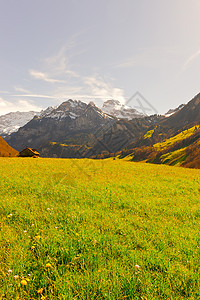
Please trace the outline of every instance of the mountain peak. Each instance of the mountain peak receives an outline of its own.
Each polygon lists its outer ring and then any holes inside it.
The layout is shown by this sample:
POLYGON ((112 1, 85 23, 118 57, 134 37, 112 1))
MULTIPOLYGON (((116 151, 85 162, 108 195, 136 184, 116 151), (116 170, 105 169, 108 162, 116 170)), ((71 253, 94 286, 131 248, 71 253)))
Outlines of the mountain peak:
POLYGON ((106 101, 105 101, 103 105, 104 106, 105 106, 112 105, 110 106, 117 105, 122 106, 121 102, 118 100, 111 99, 106 101))
POLYGON ((79 106, 83 107, 83 106, 87 105, 85 103, 80 101, 81 100, 74 100, 70 99, 66 101, 65 101, 58 106, 58 109, 67 110, 72 109, 70 108, 75 108, 79 106))
POLYGON ((115 117, 124 119, 125 118, 129 120, 136 118, 140 118, 144 116, 144 115, 139 112, 135 109, 129 106, 123 104, 122 105, 120 101, 111 99, 113 100, 108 100, 104 102, 102 107, 102 111, 115 117))
POLYGON ((92 101, 90 101, 88 105, 95 107, 96 107, 95 103, 92 101))
POLYGON ((182 109, 185 105, 186 104, 182 104, 177 107, 178 108, 173 109, 169 109, 165 115, 167 117, 168 117, 182 109))

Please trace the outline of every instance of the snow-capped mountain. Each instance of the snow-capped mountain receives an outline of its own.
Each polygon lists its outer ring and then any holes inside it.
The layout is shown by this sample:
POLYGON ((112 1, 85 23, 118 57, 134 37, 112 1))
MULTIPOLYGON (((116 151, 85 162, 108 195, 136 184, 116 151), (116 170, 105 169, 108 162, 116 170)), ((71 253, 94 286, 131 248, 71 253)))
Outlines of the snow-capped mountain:
POLYGON ((117 100, 108 100, 104 102, 102 107, 102 111, 113 116, 117 118, 126 119, 130 120, 136 118, 140 118, 144 116, 144 115, 137 111, 137 110, 130 107, 122 104, 117 100))
POLYGON ((66 118, 75 119, 81 116, 85 111, 88 106, 94 108, 92 109, 102 117, 100 118, 108 119, 112 119, 113 117, 105 113, 92 102, 88 104, 85 103, 79 100, 75 100, 69 99, 69 100, 64 102, 60 105, 55 107, 49 107, 45 110, 43 110, 39 115, 38 113, 38 118, 42 119, 43 118, 49 118, 57 120, 60 120, 66 118))
POLYGON ((48 115, 57 107, 50 106, 48 107, 40 112, 40 113, 37 114, 37 116, 43 116, 48 115))
POLYGON ((43 111, 38 115, 37 115, 24 126, 20 127, 18 131, 5 138, 10 144, 15 145, 16 149, 20 149, 29 145, 32 147, 39 147, 46 142, 53 141, 53 142, 62 141, 69 143, 72 141, 80 144, 82 140, 86 141, 103 126, 109 126, 115 118, 105 113, 92 102, 88 104, 80 101, 70 99, 70 100, 64 102, 57 107, 50 107, 43 111))
MULTIPOLYGON (((27 146, 38 149, 42 156, 49 157, 89 157, 102 151, 106 151, 112 153, 121 150, 128 143, 132 142, 142 133, 146 132, 150 126, 156 122, 154 117, 146 117, 138 118, 138 114, 133 109, 135 118, 129 121, 130 115, 126 114, 126 119, 123 113, 123 119, 110 115, 116 112, 109 110, 109 114, 104 112, 92 102, 88 104, 77 100, 70 100, 64 102, 60 105, 56 107, 50 107, 43 111, 19 129, 18 131, 6 136, 5 139, 10 145, 19 151, 27 146)), ((126 111, 126 107, 122 107, 126 111)))
POLYGON ((8 135, 12 133, 17 131, 19 128, 23 126, 31 120, 35 116, 39 113, 38 112, 32 111, 28 112, 13 112, 0 116, 0 136, 8 135))
MULTIPOLYGON (((79 117, 87 106, 87 104, 78 100, 73 100, 64 101, 61 105, 53 107, 49 107, 46 109, 39 112, 29 111, 31 112, 12 112, 5 115, 0 116, 0 136, 4 136, 9 135, 14 132, 17 132, 19 128, 24 126, 36 116, 41 119, 44 118, 53 118, 59 120, 68 117, 72 119, 75 119, 79 117)), ((139 118, 144 116, 136 110, 130 107, 123 105, 117 100, 109 100, 104 102, 102 109, 98 108, 93 102, 90 102, 90 105, 95 107, 97 113, 103 118, 111 118, 112 116, 118 119, 123 118, 121 119, 126 119, 130 120, 134 118, 139 118)))

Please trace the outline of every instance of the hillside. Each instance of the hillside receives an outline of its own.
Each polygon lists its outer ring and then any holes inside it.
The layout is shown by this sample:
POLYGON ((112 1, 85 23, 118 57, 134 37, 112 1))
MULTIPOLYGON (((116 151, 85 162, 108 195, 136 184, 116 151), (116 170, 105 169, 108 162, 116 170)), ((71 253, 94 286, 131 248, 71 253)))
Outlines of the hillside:
POLYGON ((196 96, 179 110, 175 113, 168 117, 162 119, 156 126, 152 126, 151 131, 151 135, 147 137, 148 136, 142 136, 134 143, 129 145, 129 148, 133 147, 132 148, 144 146, 151 146, 157 143, 174 136, 183 131, 200 124, 200 93, 196 96))
POLYGON ((199 124, 174 136, 161 142, 157 143, 152 146, 145 146, 138 148, 133 149, 125 150, 119 153, 118 154, 120 158, 124 158, 129 159, 133 161, 145 161, 151 163, 173 165, 182 166, 186 167, 195 168, 200 168, 200 133, 199 124))
POLYGON ((136 161, 144 161, 152 163, 182 166, 193 168, 200 168, 200 93, 186 105, 181 106, 182 108, 172 115, 162 120, 155 125, 157 126, 152 126, 147 132, 134 142, 129 144, 126 149, 114 154, 120 158, 136 161))
POLYGON ((1 212, 0 253, 1 295, 2 299, 29 299, 76 300, 154 299, 182 299, 192 300, 200 299, 199 220, 199 197, 200 171, 139 163, 132 163, 118 160, 58 159, 12 159, 12 164, 5 158, 0 158, 0 200, 1 212))
POLYGON ((8 145, 8 144, 0 135, 0 157, 13 157, 17 156, 18 152, 19 151, 17 151, 8 145))

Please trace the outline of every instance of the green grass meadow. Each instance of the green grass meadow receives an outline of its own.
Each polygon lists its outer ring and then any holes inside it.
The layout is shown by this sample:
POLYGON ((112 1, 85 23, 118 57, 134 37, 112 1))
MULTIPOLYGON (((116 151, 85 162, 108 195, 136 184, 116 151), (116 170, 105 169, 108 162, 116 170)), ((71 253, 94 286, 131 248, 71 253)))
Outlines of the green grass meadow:
POLYGON ((120 160, 97 160, 5 158, 0 158, 0 299, 39 299, 43 300, 56 299, 192 299, 200 299, 200 250, 199 246, 200 234, 200 171, 175 167, 137 163, 120 160))

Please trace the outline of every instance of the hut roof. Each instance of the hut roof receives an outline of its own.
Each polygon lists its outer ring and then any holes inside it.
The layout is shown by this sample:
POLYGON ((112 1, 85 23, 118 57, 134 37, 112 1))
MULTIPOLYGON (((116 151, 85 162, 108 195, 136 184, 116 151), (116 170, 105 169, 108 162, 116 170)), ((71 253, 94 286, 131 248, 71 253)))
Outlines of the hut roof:
POLYGON ((37 150, 32 148, 26 147, 26 148, 19 152, 19 156, 33 156, 38 157, 40 155, 38 151, 37 153, 37 150))

